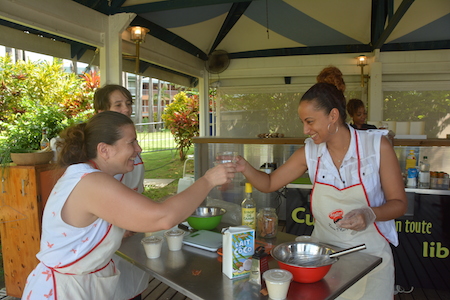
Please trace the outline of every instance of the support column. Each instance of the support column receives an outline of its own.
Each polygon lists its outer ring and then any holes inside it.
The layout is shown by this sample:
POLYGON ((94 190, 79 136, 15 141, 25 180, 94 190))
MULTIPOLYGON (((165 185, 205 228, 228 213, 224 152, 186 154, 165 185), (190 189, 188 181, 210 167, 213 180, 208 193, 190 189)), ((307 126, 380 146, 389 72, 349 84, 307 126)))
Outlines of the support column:
POLYGON ((203 70, 203 77, 199 78, 199 116, 199 128, 201 137, 210 136, 209 125, 209 73, 203 70))
POLYGON ((131 13, 120 13, 108 17, 108 21, 107 28, 104 34, 104 47, 100 47, 100 66, 101 86, 108 84, 122 84, 122 38, 121 34, 128 26, 137 14, 131 13))
POLYGON ((379 60, 379 50, 375 50, 375 55, 374 62, 370 66, 370 79, 368 83, 369 87, 368 103, 368 107, 369 113, 368 120, 375 121, 383 121, 383 101, 382 78, 382 64, 379 60))

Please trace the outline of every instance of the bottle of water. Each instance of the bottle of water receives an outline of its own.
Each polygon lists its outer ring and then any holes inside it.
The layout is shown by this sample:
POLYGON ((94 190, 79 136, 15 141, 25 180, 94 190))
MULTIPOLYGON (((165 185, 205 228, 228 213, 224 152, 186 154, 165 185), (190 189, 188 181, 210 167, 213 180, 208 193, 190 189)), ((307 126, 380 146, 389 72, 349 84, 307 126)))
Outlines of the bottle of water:
POLYGON ((427 189, 430 188, 430 164, 429 164, 427 156, 424 156, 423 159, 420 164, 419 179, 419 188, 427 189))

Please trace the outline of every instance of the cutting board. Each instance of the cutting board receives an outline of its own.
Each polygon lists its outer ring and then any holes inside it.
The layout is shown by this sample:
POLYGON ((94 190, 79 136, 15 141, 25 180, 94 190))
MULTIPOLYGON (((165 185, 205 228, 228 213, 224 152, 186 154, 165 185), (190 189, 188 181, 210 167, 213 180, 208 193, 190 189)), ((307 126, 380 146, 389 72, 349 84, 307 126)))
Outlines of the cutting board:
POLYGON ((195 247, 214 252, 218 250, 222 245, 222 234, 216 232, 204 230, 199 230, 184 237, 183 243, 187 245, 195 247))

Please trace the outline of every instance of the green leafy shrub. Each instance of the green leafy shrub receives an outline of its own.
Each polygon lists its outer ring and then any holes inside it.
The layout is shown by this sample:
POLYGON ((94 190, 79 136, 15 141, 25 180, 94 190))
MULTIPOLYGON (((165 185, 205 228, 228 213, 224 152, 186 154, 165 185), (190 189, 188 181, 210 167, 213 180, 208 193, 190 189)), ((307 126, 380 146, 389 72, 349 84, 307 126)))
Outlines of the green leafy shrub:
POLYGON ((0 58, 0 163, 3 165, 10 162, 10 153, 31 152, 39 149, 42 136, 42 130, 45 129, 49 139, 55 137, 66 127, 74 123, 85 120, 93 114, 91 107, 93 95, 100 82, 97 74, 92 72, 81 77, 75 74, 64 72, 62 64, 59 60, 55 60, 51 63, 43 62, 28 62, 20 61, 13 63, 8 55, 0 58))
POLYGON ((190 97, 184 92, 180 92, 174 96, 174 101, 166 107, 162 116, 166 126, 172 133, 177 144, 177 149, 179 153, 180 160, 184 160, 186 157, 186 153, 192 144, 192 138, 199 135, 199 120, 198 116, 199 108, 197 95, 191 95, 190 97))

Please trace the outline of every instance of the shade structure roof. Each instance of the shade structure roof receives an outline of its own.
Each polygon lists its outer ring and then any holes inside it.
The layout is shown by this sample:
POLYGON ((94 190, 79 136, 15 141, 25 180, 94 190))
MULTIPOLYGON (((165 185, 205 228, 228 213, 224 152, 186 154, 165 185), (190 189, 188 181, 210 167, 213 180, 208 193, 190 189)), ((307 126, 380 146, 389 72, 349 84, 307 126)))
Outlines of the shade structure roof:
MULTIPOLYGON (((434 54, 431 60, 445 63, 429 65, 416 72, 398 65, 402 60, 398 57, 411 52, 408 62, 417 61, 413 54, 419 50, 447 51, 450 47, 450 0, 246 0, 38 0, 5 1, 0 7, 0 29, 8 34, 0 35, 0 41, 9 47, 26 47, 21 49, 88 62, 98 63, 97 50, 107 47, 102 36, 115 25, 110 20, 119 20, 127 25, 141 25, 151 30, 142 46, 139 72, 148 76, 182 84, 194 83, 205 74, 203 70, 215 50, 224 50, 231 61, 228 69, 220 73, 221 87, 236 85, 276 85, 280 78, 295 76, 314 76, 327 64, 337 64, 347 76, 357 76, 359 71, 353 59, 361 53, 373 58, 380 53, 388 53, 390 58, 383 57, 383 74, 395 73, 401 76, 405 74, 446 73, 448 60, 446 54, 434 54), (57 47, 49 43, 19 36, 19 32, 31 33, 37 36, 60 42, 57 47), (248 78, 248 83, 242 80, 248 78), (385 68, 390 62, 394 63, 385 68)), ((136 51, 125 30, 122 34, 123 45, 116 55, 131 55, 136 51)), ((125 61, 122 69, 128 72, 135 68, 131 61, 125 61)), ((310 84, 312 79, 300 79, 291 83, 310 84)), ((209 82, 213 82, 219 77, 210 77, 209 82)))
POLYGON ((216 49, 227 51, 231 59, 258 57, 369 52, 378 49, 382 51, 396 51, 450 49, 450 1, 446 0, 316 0, 312 1, 294 0, 257 0, 251 1, 233 0, 112 0, 108 1, 88 0, 73 0, 81 4, 108 15, 126 12, 137 13, 131 25, 141 25, 151 30, 149 34, 204 60, 216 49))

